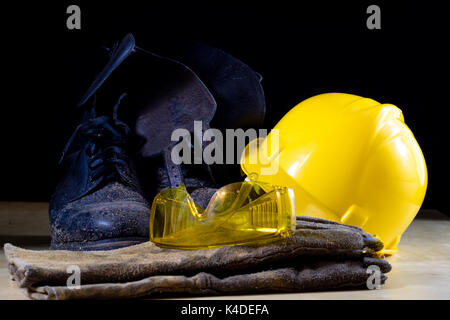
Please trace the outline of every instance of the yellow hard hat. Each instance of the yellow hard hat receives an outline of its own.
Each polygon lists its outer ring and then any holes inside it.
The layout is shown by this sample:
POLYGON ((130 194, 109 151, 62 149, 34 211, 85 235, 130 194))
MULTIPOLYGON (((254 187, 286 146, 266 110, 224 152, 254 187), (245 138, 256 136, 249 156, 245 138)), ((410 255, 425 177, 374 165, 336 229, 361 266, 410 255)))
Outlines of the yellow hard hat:
POLYGON ((405 123, 401 110, 394 105, 381 104, 374 100, 350 94, 336 93, 327 93, 312 97, 302 102, 289 111, 274 128, 265 139, 253 140, 245 149, 241 159, 241 167, 247 175, 257 176, 260 181, 288 187, 294 189, 296 210, 297 214, 318 217, 361 227, 364 231, 374 234, 385 243, 383 254, 391 254, 396 251, 401 236, 416 215, 424 199, 427 183, 427 173, 425 161, 420 148, 412 133, 405 123), (264 155, 266 162, 256 155, 264 155), (273 143, 279 141, 278 147, 273 143))

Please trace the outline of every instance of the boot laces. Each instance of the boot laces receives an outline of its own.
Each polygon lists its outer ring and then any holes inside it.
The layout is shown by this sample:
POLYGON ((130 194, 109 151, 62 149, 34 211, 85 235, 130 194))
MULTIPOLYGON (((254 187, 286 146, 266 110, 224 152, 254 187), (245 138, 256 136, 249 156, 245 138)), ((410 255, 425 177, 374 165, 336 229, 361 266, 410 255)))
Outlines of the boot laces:
POLYGON ((117 112, 121 101, 127 94, 122 94, 114 108, 112 118, 108 116, 103 116, 95 117, 95 103, 92 111, 93 117, 79 125, 75 130, 65 147, 59 162, 61 164, 74 139, 78 134, 86 140, 86 152, 89 159, 88 164, 91 174, 91 179, 93 182, 120 181, 127 184, 127 179, 121 173, 120 168, 128 168, 128 163, 125 151, 130 130, 128 126, 117 118, 117 112))

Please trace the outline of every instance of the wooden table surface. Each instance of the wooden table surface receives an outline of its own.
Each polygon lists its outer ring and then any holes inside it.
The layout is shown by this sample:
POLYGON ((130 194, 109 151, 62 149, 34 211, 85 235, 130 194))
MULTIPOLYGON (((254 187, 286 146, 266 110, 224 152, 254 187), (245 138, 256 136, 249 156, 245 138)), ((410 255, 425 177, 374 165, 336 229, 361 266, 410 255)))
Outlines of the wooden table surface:
MULTIPOLYGON (((388 258, 393 267, 391 272, 387 274, 388 279, 385 285, 378 290, 355 290, 301 293, 244 295, 236 296, 204 297, 194 297, 189 299, 243 299, 247 300, 268 299, 407 299, 450 299, 450 219, 438 212, 431 211, 419 214, 405 233, 400 244, 398 253, 388 258)), ((48 222, 47 213, 48 203, 16 203, 0 202, 0 244, 7 242, 27 248, 34 249, 48 249, 48 222)), ((0 255, 0 299, 27 299, 14 282, 10 281, 4 254, 2 249, 0 255)))

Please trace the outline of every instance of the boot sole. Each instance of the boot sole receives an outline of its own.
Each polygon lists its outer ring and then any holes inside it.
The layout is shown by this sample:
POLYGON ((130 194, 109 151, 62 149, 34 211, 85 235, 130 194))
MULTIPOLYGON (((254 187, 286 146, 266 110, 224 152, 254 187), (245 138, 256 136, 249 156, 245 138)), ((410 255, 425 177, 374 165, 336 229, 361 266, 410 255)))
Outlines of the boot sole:
POLYGON ((59 250, 82 251, 89 251, 112 250, 122 248, 139 244, 150 241, 148 238, 138 237, 130 237, 128 238, 115 238, 93 241, 72 242, 58 243, 53 241, 52 240, 50 250, 59 250))

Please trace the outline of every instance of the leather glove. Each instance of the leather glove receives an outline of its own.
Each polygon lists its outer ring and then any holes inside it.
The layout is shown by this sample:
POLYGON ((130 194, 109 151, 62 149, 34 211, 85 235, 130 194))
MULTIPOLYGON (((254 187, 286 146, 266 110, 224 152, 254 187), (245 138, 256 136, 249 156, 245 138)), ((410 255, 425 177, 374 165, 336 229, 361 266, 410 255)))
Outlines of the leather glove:
POLYGON ((161 248, 150 242, 117 250, 92 252, 54 251, 37 251, 22 249, 6 243, 4 248, 11 276, 30 298, 41 299, 133 298, 159 295, 163 293, 203 295, 219 295, 264 292, 295 292, 354 287, 366 287, 366 281, 372 275, 366 270, 371 265, 379 267, 381 285, 387 278, 384 274, 390 271, 391 267, 387 261, 377 257, 377 253, 383 246, 379 240, 364 232, 359 228, 316 218, 297 216, 297 227, 293 236, 273 242, 251 246, 236 246, 197 250, 182 250, 161 248), (81 287, 77 290, 67 287, 68 267, 76 265, 80 268, 81 287))

